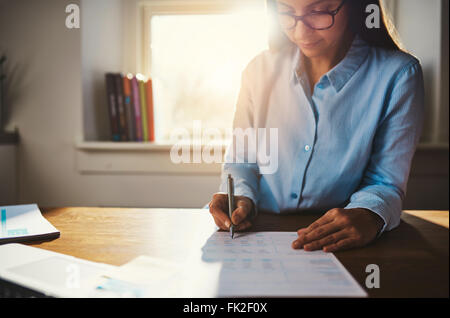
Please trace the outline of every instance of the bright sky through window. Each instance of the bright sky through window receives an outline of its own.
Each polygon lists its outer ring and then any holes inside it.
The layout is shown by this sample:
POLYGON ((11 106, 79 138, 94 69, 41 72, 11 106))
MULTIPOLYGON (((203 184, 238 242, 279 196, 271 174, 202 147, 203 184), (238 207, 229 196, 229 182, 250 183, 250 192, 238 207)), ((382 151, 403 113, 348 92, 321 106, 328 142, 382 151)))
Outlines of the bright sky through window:
POLYGON ((154 82, 155 121, 156 127, 155 132, 157 140, 168 140, 172 129, 185 128, 192 130, 193 120, 201 120, 202 128, 231 128, 233 115, 241 81, 241 73, 252 58, 262 51, 268 48, 268 35, 267 16, 265 10, 259 10, 255 12, 247 12, 224 14, 180 15, 157 15, 151 17, 151 75, 154 82))

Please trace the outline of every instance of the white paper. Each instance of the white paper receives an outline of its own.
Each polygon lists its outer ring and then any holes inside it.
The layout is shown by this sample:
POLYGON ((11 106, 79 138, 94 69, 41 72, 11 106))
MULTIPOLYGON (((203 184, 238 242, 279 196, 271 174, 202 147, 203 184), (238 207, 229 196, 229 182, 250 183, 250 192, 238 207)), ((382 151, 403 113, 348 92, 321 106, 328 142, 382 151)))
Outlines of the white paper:
POLYGON ((83 260, 75 257, 16 243, 0 245, 0 278, 45 294, 49 296, 60 297, 102 297, 104 293, 100 293, 95 288, 96 280, 100 274, 112 270, 115 266, 83 260))
POLYGON ((233 240, 227 232, 215 232, 207 241, 203 247, 201 259, 203 264, 222 264, 216 282, 216 296, 278 296, 363 297, 368 295, 358 284, 333 254, 320 251, 309 252, 302 250, 295 250, 291 248, 291 244, 297 237, 296 232, 268 232, 238 233, 233 240))
POLYGON ((22 237, 28 237, 53 233, 59 233, 59 231, 43 217, 37 205, 35 204, 31 204, 27 205, 5 206, 0 207, 0 242, 6 239, 10 239, 22 237))
POLYGON ((98 285, 104 289, 103 296, 125 297, 248 297, 258 296, 269 297, 363 297, 368 296, 333 254, 320 251, 309 252, 291 249, 291 244, 297 237, 296 232, 271 232, 237 233, 234 239, 230 239, 229 232, 213 232, 209 238, 199 237, 196 242, 198 246, 183 263, 175 264, 170 261, 141 256, 122 266, 103 275, 103 280, 98 285))
POLYGON ((179 264, 166 260, 142 255, 119 267, 114 268, 107 272, 103 273, 97 282, 97 297, 175 297, 178 290, 177 286, 182 282, 178 276, 184 268, 179 264))

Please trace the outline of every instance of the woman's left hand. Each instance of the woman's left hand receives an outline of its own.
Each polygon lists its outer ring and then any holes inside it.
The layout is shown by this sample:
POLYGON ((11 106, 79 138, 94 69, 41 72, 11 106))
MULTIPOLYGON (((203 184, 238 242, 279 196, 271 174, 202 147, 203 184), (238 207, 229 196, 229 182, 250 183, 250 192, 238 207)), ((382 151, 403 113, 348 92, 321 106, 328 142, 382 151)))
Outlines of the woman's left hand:
POLYGON ((334 208, 325 213, 323 216, 306 228, 302 228, 297 231, 298 239, 292 243, 292 248, 297 249, 302 248, 307 251, 311 251, 321 249, 326 252, 333 252, 366 245, 374 239, 384 224, 382 218, 375 213, 367 209, 359 208, 350 209, 334 208))

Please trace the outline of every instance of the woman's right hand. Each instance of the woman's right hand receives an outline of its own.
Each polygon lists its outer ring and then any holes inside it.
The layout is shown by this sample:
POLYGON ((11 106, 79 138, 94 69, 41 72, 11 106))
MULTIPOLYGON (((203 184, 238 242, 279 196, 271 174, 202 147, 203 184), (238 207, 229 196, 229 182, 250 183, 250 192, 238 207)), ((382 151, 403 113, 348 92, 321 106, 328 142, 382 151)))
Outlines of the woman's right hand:
POLYGON ((251 226, 252 217, 254 214, 254 205, 253 201, 249 198, 244 196, 235 196, 235 202, 236 208, 233 212, 230 221, 228 210, 228 195, 225 193, 219 193, 214 194, 212 199, 209 204, 209 210, 213 217, 216 224, 220 229, 228 231, 231 225, 231 221, 235 227, 235 231, 241 231, 247 229, 251 226))

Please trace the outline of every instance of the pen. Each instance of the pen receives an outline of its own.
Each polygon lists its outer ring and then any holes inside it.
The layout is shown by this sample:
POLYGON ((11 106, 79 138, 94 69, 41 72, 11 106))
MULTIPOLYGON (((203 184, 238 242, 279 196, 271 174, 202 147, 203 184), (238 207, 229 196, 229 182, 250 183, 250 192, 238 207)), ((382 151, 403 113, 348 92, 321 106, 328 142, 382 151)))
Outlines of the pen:
POLYGON ((234 186, 233 179, 231 175, 232 174, 228 174, 228 181, 227 185, 228 195, 228 205, 230 221, 231 221, 230 232, 231 237, 233 240, 234 234, 234 226, 231 220, 232 214, 232 213, 234 210, 234 186))

